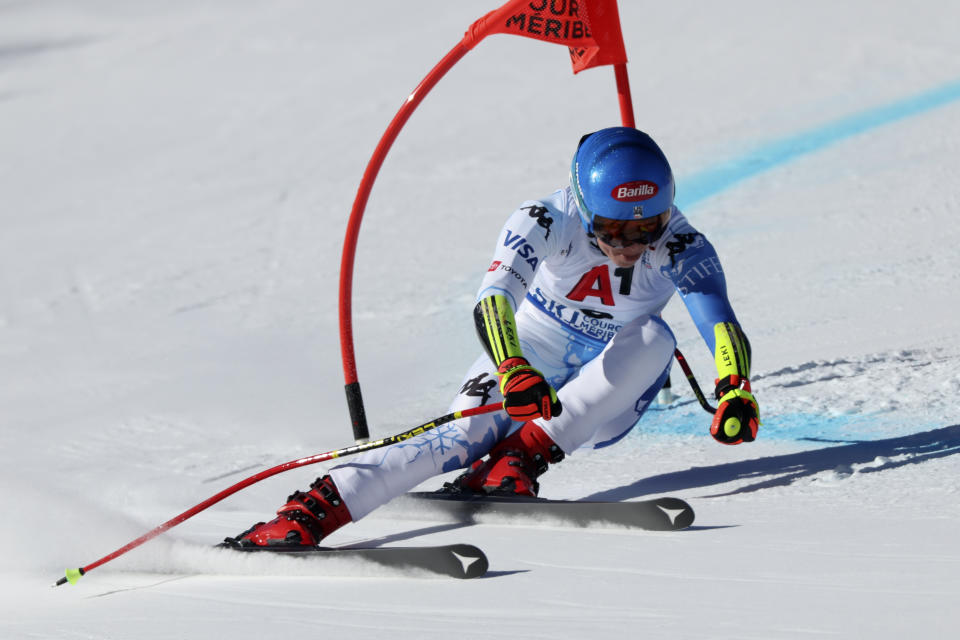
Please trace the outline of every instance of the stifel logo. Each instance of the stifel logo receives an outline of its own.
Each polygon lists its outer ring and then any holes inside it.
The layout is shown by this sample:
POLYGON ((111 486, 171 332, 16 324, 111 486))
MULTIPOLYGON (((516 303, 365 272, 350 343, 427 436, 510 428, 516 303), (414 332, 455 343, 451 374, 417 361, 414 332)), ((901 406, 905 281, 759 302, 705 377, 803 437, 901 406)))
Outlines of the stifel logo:
POLYGON ((636 202, 646 200, 655 196, 658 192, 658 188, 655 183, 648 181, 634 181, 617 185, 611 192, 611 196, 616 200, 623 202, 636 202))

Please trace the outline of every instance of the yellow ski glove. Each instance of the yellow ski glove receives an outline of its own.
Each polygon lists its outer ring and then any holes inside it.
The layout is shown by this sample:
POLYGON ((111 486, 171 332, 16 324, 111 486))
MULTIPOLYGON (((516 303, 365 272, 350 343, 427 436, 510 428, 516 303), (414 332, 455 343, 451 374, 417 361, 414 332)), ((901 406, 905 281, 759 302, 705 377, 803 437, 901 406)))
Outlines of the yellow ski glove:
POLYGON ((710 427, 710 433, 719 442, 732 445, 755 440, 760 426, 758 404, 752 392, 749 380, 751 351, 749 342, 740 327, 734 323, 716 323, 714 329, 716 341, 715 361, 718 373, 715 390, 715 396, 719 403, 710 427))

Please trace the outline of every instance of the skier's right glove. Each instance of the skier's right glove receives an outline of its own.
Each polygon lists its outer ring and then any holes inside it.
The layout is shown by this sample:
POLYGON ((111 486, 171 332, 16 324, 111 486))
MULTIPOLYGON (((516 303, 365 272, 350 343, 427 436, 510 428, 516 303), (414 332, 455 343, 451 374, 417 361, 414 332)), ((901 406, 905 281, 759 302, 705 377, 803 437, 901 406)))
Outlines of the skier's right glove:
POLYGON ((547 382, 541 373, 532 367, 522 354, 513 309, 507 297, 500 293, 480 299, 474 311, 474 316, 478 335, 492 361, 497 367, 497 374, 500 380, 500 389, 504 397, 503 407, 513 420, 523 422, 543 417, 546 421, 561 413, 562 407, 556 392, 547 382))
POLYGON ((500 379, 500 388, 504 397, 503 408, 513 420, 523 422, 539 418, 550 419, 561 414, 562 406, 555 391, 547 382, 541 373, 532 367, 524 357, 512 357, 505 360, 499 365, 497 373, 500 379))
POLYGON ((759 424, 759 413, 757 401, 752 394, 749 380, 732 375, 717 381, 715 395, 720 403, 715 413, 710 429, 711 435, 721 443, 733 445, 756 440, 759 424))

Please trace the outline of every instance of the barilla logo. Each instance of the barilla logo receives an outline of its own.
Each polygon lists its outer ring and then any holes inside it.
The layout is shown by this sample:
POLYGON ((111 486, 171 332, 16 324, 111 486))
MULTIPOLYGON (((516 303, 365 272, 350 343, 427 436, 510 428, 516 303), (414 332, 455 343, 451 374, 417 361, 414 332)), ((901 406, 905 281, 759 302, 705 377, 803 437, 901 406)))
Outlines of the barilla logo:
POLYGON ((648 181, 633 181, 616 186, 611 192, 611 196, 616 200, 623 202, 636 202, 646 200, 655 196, 658 192, 658 188, 655 183, 648 181))

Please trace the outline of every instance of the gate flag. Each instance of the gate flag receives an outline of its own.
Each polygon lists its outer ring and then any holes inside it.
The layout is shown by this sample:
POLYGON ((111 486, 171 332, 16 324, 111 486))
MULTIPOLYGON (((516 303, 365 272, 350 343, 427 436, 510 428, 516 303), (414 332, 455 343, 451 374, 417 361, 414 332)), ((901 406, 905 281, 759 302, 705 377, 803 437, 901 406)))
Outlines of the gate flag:
POLYGON ((512 0, 498 9, 492 11, 473 23, 466 32, 463 42, 470 49, 486 36, 496 33, 512 34, 568 46, 574 74, 596 66, 623 64, 627 62, 620 24, 616 0, 512 0))

